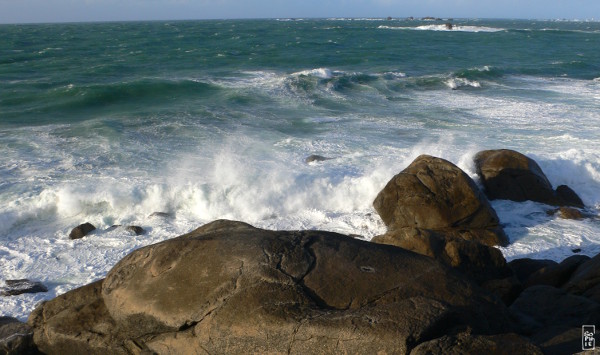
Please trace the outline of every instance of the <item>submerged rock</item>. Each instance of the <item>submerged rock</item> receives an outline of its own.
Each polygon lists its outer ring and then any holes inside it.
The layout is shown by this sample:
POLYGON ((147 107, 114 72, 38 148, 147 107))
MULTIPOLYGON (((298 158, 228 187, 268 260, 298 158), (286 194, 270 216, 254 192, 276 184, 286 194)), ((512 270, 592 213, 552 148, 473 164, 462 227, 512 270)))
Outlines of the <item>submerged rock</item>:
POLYGON ((555 191, 540 167, 533 159, 513 150, 501 149, 498 150, 487 150, 477 153, 474 158, 477 173, 480 177, 485 189, 486 196, 491 199, 505 199, 519 202, 529 200, 559 206, 585 207, 578 195, 566 185, 562 185, 555 191))
POLYGON ((71 291, 38 307, 28 321, 33 326, 35 342, 46 353, 126 353, 130 352, 181 353, 205 352, 212 353, 331 353, 342 351, 350 353, 408 353, 418 344, 469 328, 476 334, 504 334, 510 329, 506 307, 468 280, 432 259, 395 247, 362 241, 338 234, 318 231, 266 231, 240 222, 216 221, 183 236, 136 250, 120 261, 108 274, 105 280, 71 291))
POLYGON ((417 158, 405 169, 397 175, 393 177, 375 199, 373 205, 390 231, 410 229, 432 231, 438 234, 456 236, 466 240, 474 240, 489 246, 508 244, 508 240, 501 227, 497 216, 487 200, 470 177, 453 164, 443 159, 425 155, 421 155, 417 158))
POLYGON ((329 158, 319 155, 311 155, 306 158, 305 159, 305 163, 319 162, 332 159, 333 158, 329 158))
POLYGON ((146 232, 145 231, 142 227, 138 226, 128 226, 124 228, 126 229, 125 230, 135 235, 142 235, 146 232))
POLYGON ((149 215, 149 217, 154 218, 154 217, 163 218, 174 218, 174 215, 170 213, 164 212, 153 212, 153 213, 149 215))
POLYGON ((46 292, 48 291, 47 287, 40 282, 36 282, 25 279, 19 279, 17 280, 5 280, 6 286, 0 288, 0 296, 11 296, 23 294, 28 293, 35 293, 46 292))
POLYGON ((97 228, 90 223, 88 222, 85 223, 80 225, 72 229, 72 230, 69 235, 70 240, 71 239, 78 239, 82 238, 92 231, 96 229, 97 228))

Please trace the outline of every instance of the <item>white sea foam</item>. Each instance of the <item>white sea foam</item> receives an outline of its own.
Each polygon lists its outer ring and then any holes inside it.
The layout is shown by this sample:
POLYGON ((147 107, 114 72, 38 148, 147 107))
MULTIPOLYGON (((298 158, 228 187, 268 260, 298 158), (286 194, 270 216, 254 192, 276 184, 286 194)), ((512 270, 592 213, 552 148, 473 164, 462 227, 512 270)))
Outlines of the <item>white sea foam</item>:
POLYGON ((431 31, 466 32, 471 32, 475 33, 482 32, 498 32, 507 30, 502 28, 497 28, 481 26, 473 26, 453 25, 451 28, 445 24, 434 24, 430 25, 425 25, 413 27, 390 26, 382 25, 377 28, 383 29, 400 30, 408 30, 431 31))

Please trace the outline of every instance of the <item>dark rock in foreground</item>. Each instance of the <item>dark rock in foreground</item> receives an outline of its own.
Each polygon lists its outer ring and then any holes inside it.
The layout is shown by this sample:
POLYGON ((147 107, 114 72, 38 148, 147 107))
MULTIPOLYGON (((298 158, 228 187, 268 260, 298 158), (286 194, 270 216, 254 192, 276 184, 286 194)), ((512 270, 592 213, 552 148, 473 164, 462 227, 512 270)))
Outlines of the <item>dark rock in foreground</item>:
POLYGON ((71 239, 78 239, 82 238, 92 231, 96 229, 97 228, 90 223, 88 222, 85 223, 80 225, 76 227, 70 232, 69 237, 71 239))
POLYGON ((487 336, 474 336, 466 332, 453 336, 446 336, 421 344, 411 351, 410 355, 429 355, 433 354, 456 355, 474 354, 505 355, 525 354, 530 355, 543 355, 542 351, 528 340, 528 339, 513 333, 487 336))
POLYGON ((529 335, 532 340, 541 346, 545 353, 554 354, 570 354, 581 349, 581 325, 597 324, 600 319, 600 304, 584 297, 570 294, 563 290, 545 285, 538 285, 525 289, 510 308, 521 329, 522 333, 529 335))
POLYGON ((0 296, 11 296, 18 295, 26 293, 33 293, 46 292, 49 290, 42 283, 38 282, 31 281, 27 279, 20 279, 18 280, 5 280, 6 287, 0 287, 0 296))
POLYGON ((407 235, 435 233, 439 235, 476 241, 489 246, 508 244, 508 240, 499 224, 497 215, 472 179, 459 168, 446 160, 421 154, 404 170, 392 178, 374 200, 373 205, 390 232, 397 235, 400 244, 394 244, 402 247, 407 235))
POLYGON ((12 355, 16 355, 39 354, 33 342, 33 331, 27 324, 20 322, 16 319, 11 317, 0 317, 0 354, 12 355))
POLYGON ((480 177, 485 188, 485 192, 490 199, 505 199, 515 201, 522 201, 529 200, 559 206, 565 206, 584 207, 583 202, 575 192, 566 185, 560 185, 555 192, 551 184, 537 163, 530 158, 516 151, 505 149, 480 151, 474 158, 477 173, 480 177))
POLYGON ((464 277, 434 260, 396 247, 366 242, 333 233, 314 231, 265 231, 240 222, 216 221, 183 236, 134 251, 115 266, 105 279, 67 293, 38 307, 28 320, 34 329, 34 340, 41 350, 48 353, 137 353, 147 351, 159 353, 364 353, 408 353, 419 344, 471 329, 473 336, 509 333, 511 325, 504 305, 464 277))

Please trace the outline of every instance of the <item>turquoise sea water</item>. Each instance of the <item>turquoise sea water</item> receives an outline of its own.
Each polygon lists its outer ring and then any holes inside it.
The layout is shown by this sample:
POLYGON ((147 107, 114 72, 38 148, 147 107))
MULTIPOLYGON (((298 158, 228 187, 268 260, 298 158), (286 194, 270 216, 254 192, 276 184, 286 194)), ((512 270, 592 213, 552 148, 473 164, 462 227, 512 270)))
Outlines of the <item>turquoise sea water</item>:
MULTIPOLYGON (((368 239, 386 230, 370 204, 384 184, 422 152, 453 161, 476 179, 471 157, 481 149, 508 148, 518 150, 536 159, 554 185, 567 184, 580 194, 590 212, 597 215, 600 204, 600 22, 457 19, 449 31, 443 21, 359 19, 261 20, 15 25, 0 25, 0 284, 4 279, 27 278, 40 280, 51 286, 48 294, 0 299, 0 313, 25 318, 36 302, 102 277, 116 261, 134 248, 175 236, 218 218, 239 219, 264 228, 293 229, 321 229, 361 235, 368 239), (75 242, 68 239, 69 229, 88 220, 99 228, 91 236, 75 242), (107 230, 112 224, 138 224, 148 230, 144 236, 132 236, 122 229, 107 230), (306 165, 304 158, 314 153, 331 159, 306 165), (171 213, 171 220, 148 216, 158 211, 171 213)), ((566 221, 547 216, 548 205, 497 201, 493 203, 513 244, 502 250, 508 259, 527 256, 560 260, 579 248, 589 256, 600 252, 600 224, 598 220, 566 221)))

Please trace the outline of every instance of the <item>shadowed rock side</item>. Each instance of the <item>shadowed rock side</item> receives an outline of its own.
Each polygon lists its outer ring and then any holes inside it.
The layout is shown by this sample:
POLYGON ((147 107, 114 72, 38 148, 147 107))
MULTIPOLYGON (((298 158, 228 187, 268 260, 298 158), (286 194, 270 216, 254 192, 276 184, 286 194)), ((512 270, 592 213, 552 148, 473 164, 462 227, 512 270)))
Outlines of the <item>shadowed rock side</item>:
POLYGON ((498 217, 487 200, 470 177, 453 164, 443 159, 425 155, 420 155, 405 169, 390 180, 373 202, 374 207, 388 228, 388 234, 397 235, 387 240, 396 239, 402 244, 402 240, 411 239, 406 235, 423 234, 435 234, 450 238, 460 238, 466 240, 473 240, 489 246, 500 245, 507 245, 508 240, 499 224, 498 217))
POLYGON ((448 335, 459 334, 469 329, 475 335, 501 334, 511 332, 505 306, 459 274, 432 259, 395 247, 361 241, 339 234, 315 231, 294 232, 261 230, 240 222, 216 221, 183 236, 134 251, 122 260, 110 271, 105 280, 74 290, 40 306, 33 312, 29 320, 34 329, 34 339, 39 348, 46 353, 138 353, 150 351, 162 354, 213 353, 409 353, 416 345, 448 335))
POLYGON ((534 160, 516 151, 505 149, 480 151, 474 158, 477 173, 480 177, 485 188, 486 195, 491 199, 505 199, 515 201, 522 201, 529 200, 559 206, 565 206, 584 207, 583 202, 575 192, 566 185, 559 186, 555 191, 540 167, 534 160))

